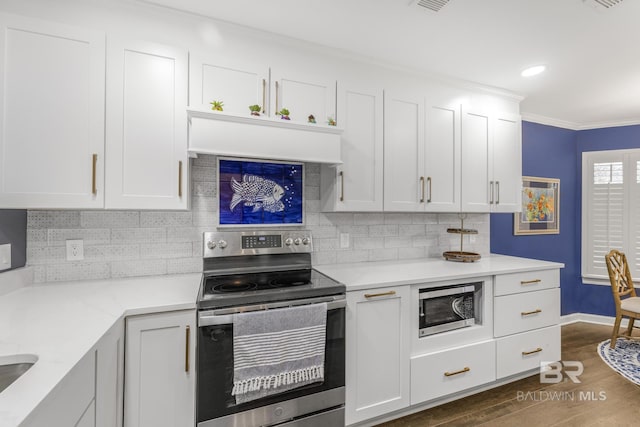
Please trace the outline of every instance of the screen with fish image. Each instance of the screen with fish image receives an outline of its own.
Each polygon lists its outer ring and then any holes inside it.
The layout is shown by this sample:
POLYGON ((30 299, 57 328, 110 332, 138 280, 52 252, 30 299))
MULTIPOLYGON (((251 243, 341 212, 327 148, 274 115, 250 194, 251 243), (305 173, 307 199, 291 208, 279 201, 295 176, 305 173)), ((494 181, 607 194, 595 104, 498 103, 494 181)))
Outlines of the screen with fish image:
POLYGON ((283 163, 271 161, 261 161, 241 159, 218 158, 218 172, 219 222, 220 226, 265 225, 303 225, 303 200, 304 179, 303 164, 297 163, 283 163))

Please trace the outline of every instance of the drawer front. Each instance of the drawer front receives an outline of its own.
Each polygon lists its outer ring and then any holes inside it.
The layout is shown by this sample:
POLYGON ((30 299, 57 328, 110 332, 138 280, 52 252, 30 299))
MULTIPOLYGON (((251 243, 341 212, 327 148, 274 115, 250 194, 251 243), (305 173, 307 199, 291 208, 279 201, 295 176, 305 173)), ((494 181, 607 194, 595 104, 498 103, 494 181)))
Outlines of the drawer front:
POLYGON ((490 341, 479 343, 431 354, 411 358, 411 405, 427 401, 487 383, 495 380, 495 341, 490 341))
POLYGON ((550 270, 543 270, 509 274, 499 275, 495 276, 495 282, 494 295, 497 296, 514 294, 524 292, 528 292, 560 287, 560 273, 559 269, 552 269, 550 270))
POLYGON ((509 336, 498 339, 496 348, 497 358, 497 378, 499 379, 533 369, 539 368, 541 362, 546 362, 557 361, 561 359, 561 338, 560 325, 509 336))
POLYGON ((555 288, 546 290, 503 296, 494 298, 494 336, 499 337, 554 325, 559 323, 560 319, 560 288, 555 288))

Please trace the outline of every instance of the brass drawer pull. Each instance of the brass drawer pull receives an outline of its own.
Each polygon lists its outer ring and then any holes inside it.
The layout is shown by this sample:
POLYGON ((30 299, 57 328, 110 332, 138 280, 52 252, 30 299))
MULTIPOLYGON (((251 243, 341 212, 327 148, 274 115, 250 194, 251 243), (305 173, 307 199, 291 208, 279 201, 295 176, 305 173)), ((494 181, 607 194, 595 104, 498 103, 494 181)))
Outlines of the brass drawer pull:
POLYGON ((372 294, 365 294, 364 297, 367 298, 372 298, 386 296, 391 296, 396 294, 396 292, 394 291, 388 291, 388 292, 372 294))
POLYGON ((539 283, 543 281, 540 279, 533 279, 535 280, 520 281, 521 285, 522 285, 534 284, 539 283))
POLYGON ((469 367, 464 367, 463 369, 458 371, 452 372, 446 372, 443 374, 447 377, 448 377, 464 373, 471 371, 469 367))
POLYGON ((432 179, 431 177, 427 177, 428 191, 427 203, 431 203, 432 201, 432 179))
POLYGON ((181 198, 182 196, 182 161, 179 161, 178 164, 178 197, 181 198))
POLYGON ((98 154, 93 154, 92 157, 92 194, 97 195, 97 180, 96 176, 97 162, 98 154))
POLYGON ((339 200, 342 202, 344 201, 344 172, 340 170, 339 174, 341 181, 341 189, 340 196, 339 200))
POLYGON ((265 102, 266 104, 266 80, 264 79, 262 79, 262 113, 264 114, 266 111, 265 102))
POLYGON ((521 312, 521 315, 524 316, 536 314, 540 313, 543 311, 540 309, 535 309, 537 310, 526 312, 521 312))
POLYGON ((422 175, 419 179, 419 180, 421 184, 421 194, 420 203, 423 203, 425 200, 425 179, 422 175))
POLYGON ((534 350, 530 351, 522 351, 522 355, 525 356, 537 353, 542 352, 543 349, 539 347, 534 350))
POLYGON ((277 81, 275 81, 275 112, 272 112, 272 114, 278 114, 279 110, 279 105, 278 107, 279 101, 279 82, 277 81))
POLYGON ((190 349, 190 326, 186 325, 186 334, 185 339, 186 337, 185 358, 185 372, 189 373, 190 367, 189 363, 190 349))

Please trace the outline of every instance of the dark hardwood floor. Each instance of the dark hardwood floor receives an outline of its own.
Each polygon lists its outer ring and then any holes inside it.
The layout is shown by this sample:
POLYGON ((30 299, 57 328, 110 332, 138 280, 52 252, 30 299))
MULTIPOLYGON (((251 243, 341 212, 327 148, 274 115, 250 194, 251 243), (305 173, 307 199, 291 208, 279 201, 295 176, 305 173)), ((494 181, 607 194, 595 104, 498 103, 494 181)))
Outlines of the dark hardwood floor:
POLYGON ((566 381, 556 384, 541 384, 537 375, 509 384, 379 425, 385 427, 478 426, 503 427, 522 426, 530 427, 539 426, 640 426, 640 388, 615 372, 604 363, 597 353, 596 347, 598 343, 610 337, 611 327, 584 323, 574 323, 562 327, 562 361, 581 361, 584 365, 584 372, 579 377, 581 384, 566 381), (589 401, 587 396, 594 397, 589 401))

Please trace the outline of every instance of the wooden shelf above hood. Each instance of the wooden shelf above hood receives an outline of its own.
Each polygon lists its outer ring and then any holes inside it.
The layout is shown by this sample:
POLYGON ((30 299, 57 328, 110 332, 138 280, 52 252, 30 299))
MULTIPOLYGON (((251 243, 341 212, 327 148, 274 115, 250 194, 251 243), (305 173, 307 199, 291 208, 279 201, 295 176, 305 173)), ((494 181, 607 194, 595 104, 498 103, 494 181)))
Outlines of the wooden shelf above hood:
POLYGON ((240 157, 333 164, 341 164, 340 136, 342 129, 332 126, 298 123, 265 117, 241 116, 220 112, 187 109, 189 120, 189 146, 188 150, 190 154, 209 154, 240 157))

